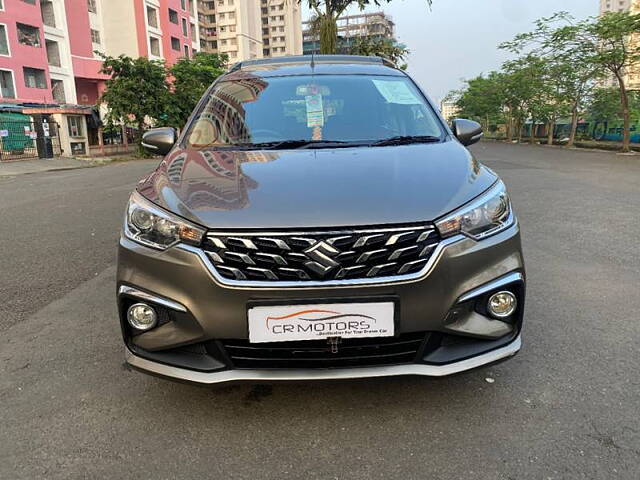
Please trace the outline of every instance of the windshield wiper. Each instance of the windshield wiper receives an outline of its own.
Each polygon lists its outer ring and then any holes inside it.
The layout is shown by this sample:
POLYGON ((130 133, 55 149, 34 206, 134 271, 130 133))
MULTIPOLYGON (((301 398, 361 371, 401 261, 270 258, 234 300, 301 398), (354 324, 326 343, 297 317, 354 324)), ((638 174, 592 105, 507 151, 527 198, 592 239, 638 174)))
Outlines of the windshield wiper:
POLYGON ((301 139, 297 140, 288 140, 268 142, 247 143, 236 144, 232 146, 249 149, 265 149, 272 150, 287 149, 310 148, 343 148, 357 145, 352 142, 325 140, 312 140, 301 139))
POLYGON ((432 136, 396 136, 377 141, 370 144, 372 146, 385 146, 404 145, 418 143, 431 143, 438 142, 442 139, 440 137, 432 136))

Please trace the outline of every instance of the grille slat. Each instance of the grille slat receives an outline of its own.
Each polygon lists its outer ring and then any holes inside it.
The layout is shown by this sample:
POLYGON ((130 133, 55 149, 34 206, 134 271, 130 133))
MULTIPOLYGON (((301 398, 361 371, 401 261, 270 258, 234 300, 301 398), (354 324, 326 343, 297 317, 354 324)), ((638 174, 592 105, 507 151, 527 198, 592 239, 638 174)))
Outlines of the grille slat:
POLYGON ((256 279, 266 284, 290 281, 326 281, 360 279, 374 280, 380 278, 413 274, 424 267, 439 243, 439 237, 433 225, 366 230, 354 229, 300 232, 240 233, 209 232, 204 243, 204 248, 220 277, 231 280, 256 279))
POLYGON ((389 337, 354 339, 345 339, 339 344, 337 353, 332 353, 330 345, 324 340, 300 341, 252 344, 247 340, 221 340, 222 345, 235 368, 331 368, 361 366, 390 365, 413 363, 425 339, 425 332, 414 332, 400 335, 396 337, 389 337))

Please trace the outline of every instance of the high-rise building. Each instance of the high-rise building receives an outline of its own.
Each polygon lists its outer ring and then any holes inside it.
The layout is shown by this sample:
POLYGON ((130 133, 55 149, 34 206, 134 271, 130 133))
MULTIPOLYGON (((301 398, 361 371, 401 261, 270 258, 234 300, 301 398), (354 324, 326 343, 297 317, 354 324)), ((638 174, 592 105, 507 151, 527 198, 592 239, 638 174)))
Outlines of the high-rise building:
POLYGON ((616 12, 629 11, 633 0, 600 0, 600 14, 603 14, 607 12, 616 12))
POLYGON ((448 122, 455 118, 459 114, 459 109, 456 103, 452 101, 447 101, 443 100, 440 104, 441 115, 442 115, 444 119, 448 122))
MULTIPOLYGON (((383 12, 375 12, 344 16, 338 19, 337 23, 338 33, 338 42, 337 47, 338 53, 348 54, 355 39, 362 37, 375 38, 385 38, 395 41, 394 35, 395 29, 395 25, 391 17, 383 12)), ((305 54, 320 53, 320 45, 318 33, 312 31, 312 22, 309 20, 303 23, 303 49, 305 54)))
POLYGON ((162 60, 171 65, 181 57, 190 55, 199 48, 198 18, 194 0, 0 0, 0 160, 55 155, 78 155, 115 152, 123 145, 127 147, 128 129, 105 138, 100 127, 100 120, 94 108, 109 76, 100 73, 102 66, 100 53, 112 56, 124 55, 162 60))
POLYGON ((200 34, 200 46, 203 51, 228 55, 231 62, 273 56, 296 55, 302 53, 301 11, 297 1, 287 0, 198 0, 200 34))
POLYGON ((125 54, 133 57, 144 56, 154 59, 161 59, 171 64, 184 55, 188 56, 199 47, 196 10, 192 0, 0 0, 0 96, 2 101, 95 105, 107 77, 100 73, 102 63, 97 52, 114 56, 125 54))

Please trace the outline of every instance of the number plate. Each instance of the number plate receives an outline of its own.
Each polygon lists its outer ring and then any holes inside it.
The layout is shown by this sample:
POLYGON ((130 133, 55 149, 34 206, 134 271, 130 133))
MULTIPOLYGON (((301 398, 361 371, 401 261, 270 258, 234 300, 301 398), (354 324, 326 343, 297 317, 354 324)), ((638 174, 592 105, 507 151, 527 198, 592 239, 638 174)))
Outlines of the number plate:
POLYGON ((249 335, 250 342, 254 343, 311 340, 317 340, 332 337, 351 338, 386 337, 394 335, 394 302, 370 302, 362 303, 314 304, 286 306, 259 306, 248 309, 249 335))

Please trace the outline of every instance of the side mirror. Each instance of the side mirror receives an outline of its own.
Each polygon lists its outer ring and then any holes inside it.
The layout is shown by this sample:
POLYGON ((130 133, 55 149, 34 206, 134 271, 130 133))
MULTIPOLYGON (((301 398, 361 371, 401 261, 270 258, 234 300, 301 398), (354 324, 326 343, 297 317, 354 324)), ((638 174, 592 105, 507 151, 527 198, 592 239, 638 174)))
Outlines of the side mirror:
POLYGON ((158 128, 149 130, 143 134, 141 146, 148 152, 155 155, 165 155, 170 152, 177 140, 177 132, 174 128, 168 127, 163 128, 158 128))
POLYGON ((471 145, 479 141, 483 135, 482 129, 481 125, 477 122, 465 119, 454 119, 452 123, 452 130, 457 139, 465 146, 471 145))

